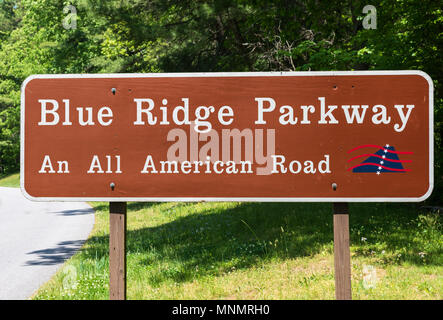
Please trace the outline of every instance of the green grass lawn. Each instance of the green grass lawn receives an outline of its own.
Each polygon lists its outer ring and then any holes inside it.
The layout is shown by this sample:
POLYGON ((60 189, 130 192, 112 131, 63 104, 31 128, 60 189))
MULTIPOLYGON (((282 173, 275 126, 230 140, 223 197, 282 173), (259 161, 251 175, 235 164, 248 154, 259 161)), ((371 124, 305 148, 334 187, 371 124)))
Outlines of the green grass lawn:
POLYGON ((0 176, 0 187, 20 187, 20 176, 21 175, 18 173, 13 174, 4 176, 0 176))
MULTIPOLYGON (((334 299, 332 204, 302 203, 204 203, 128 203, 127 260, 127 299, 334 299)), ((350 222, 352 267, 352 299, 443 299, 443 240, 440 214, 421 211, 418 204, 350 204, 350 222)), ((96 211, 96 223, 89 239, 80 252, 70 259, 59 272, 34 295, 33 299, 109 299, 108 256, 109 216, 107 203, 92 203, 96 211)))

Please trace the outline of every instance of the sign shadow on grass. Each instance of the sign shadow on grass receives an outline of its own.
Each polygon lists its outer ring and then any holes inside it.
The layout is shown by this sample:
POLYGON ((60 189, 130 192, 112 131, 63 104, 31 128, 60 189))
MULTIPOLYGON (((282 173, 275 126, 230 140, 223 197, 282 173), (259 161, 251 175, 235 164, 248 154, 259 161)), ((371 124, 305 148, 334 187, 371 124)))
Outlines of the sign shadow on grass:
MULTIPOLYGON (((149 280, 153 286, 166 281, 185 282, 211 275, 216 276, 225 274, 234 270, 245 269, 262 265, 266 261, 291 259, 315 255, 324 250, 333 251, 332 207, 330 203, 242 203, 233 208, 221 209, 217 207, 211 207, 198 213, 178 216, 172 221, 156 226, 127 231, 127 253, 141 254, 135 265, 128 265, 128 269, 140 267, 150 269, 149 280)), ((404 261, 419 264, 423 262, 415 252, 421 252, 420 244, 410 240, 419 227, 415 224, 418 214, 416 206, 408 204, 395 204, 375 203, 370 205, 364 204, 350 204, 351 245, 355 256, 371 256, 376 249, 387 248, 383 251, 394 252, 409 247, 409 252, 393 260, 388 254, 385 263, 400 263, 404 261)), ((108 255, 108 236, 99 236, 90 238, 87 254, 94 260, 108 255)), ((137 203, 135 208, 128 203, 128 216, 135 209, 152 208, 156 203, 137 203)), ((436 248, 427 251, 428 264, 436 263, 431 257, 439 254, 436 248)), ((176 206, 192 206, 192 204, 180 203, 176 206)), ((175 214, 171 209, 168 214, 175 214)))

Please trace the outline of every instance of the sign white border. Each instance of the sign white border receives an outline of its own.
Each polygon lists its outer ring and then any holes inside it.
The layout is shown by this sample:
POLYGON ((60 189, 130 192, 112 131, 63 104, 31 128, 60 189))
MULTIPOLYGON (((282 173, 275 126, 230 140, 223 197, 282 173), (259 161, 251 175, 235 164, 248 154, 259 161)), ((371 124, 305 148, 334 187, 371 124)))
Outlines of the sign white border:
POLYGON ((298 72, 222 72, 200 73, 153 73, 97 74, 50 74, 32 75, 26 78, 23 83, 21 89, 21 110, 20 157, 20 186, 22 194, 28 199, 34 201, 93 201, 116 202, 132 201, 151 202, 195 202, 202 201, 221 202, 225 201, 248 202, 418 202, 423 201, 431 195, 434 183, 434 113, 433 108, 434 96, 433 98, 434 88, 431 77, 427 73, 417 70, 409 70, 387 71, 320 71, 298 72), (394 197, 380 198, 376 197, 358 198, 329 197, 323 198, 309 197, 311 198, 263 197, 233 197, 229 198, 221 197, 165 197, 161 198, 139 197, 34 197, 28 194, 24 186, 25 177, 24 168, 25 163, 24 159, 25 105, 25 93, 26 85, 33 79, 87 78, 149 78, 194 77, 246 77, 269 76, 360 76, 363 75, 367 76, 376 75, 418 75, 424 78, 429 84, 429 188, 423 196, 417 198, 413 197, 394 197))

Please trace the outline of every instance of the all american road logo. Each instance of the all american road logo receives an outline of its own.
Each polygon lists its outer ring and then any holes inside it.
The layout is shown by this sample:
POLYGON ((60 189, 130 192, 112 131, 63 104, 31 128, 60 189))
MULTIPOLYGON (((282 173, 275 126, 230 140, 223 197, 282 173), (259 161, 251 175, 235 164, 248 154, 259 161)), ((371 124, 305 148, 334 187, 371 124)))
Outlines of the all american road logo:
POLYGON ((403 163, 412 163, 412 160, 405 159, 400 159, 400 154, 402 157, 413 154, 413 152, 405 151, 396 151, 395 147, 387 144, 384 147, 376 145, 362 145, 349 150, 348 153, 353 153, 358 150, 362 150, 361 151, 379 150, 373 153, 365 153, 354 156, 347 161, 350 163, 355 162, 359 159, 364 159, 362 162, 347 169, 355 173, 376 173, 378 176, 382 173, 393 173, 408 172, 412 170, 403 167, 403 163))

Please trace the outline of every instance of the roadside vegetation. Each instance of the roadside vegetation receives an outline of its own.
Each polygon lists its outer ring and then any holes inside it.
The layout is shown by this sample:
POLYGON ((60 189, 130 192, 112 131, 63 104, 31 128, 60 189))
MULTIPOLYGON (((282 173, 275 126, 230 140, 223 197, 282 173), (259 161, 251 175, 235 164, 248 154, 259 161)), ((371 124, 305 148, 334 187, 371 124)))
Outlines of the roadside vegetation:
POLYGON ((0 176, 0 187, 20 187, 20 177, 19 173, 13 173, 15 174, 1 175, 0 176))
MULTIPOLYGON (((363 28, 365 1, 356 0, 324 1, 311 0, 285 1, 244 0, 240 1, 167 1, 19 0, 0 0, 0 186, 18 187, 20 163, 20 87, 27 76, 34 74, 94 73, 213 72, 363 70, 422 70, 430 75, 434 83, 434 192, 425 203, 415 204, 351 204, 350 221, 353 299, 443 299, 443 243, 441 209, 443 205, 443 151, 442 144, 443 122, 443 51, 441 47, 443 21, 440 2, 433 0, 377 0, 371 3, 376 10, 376 27, 363 28)), ((128 203, 128 299, 334 299, 332 208, 329 203, 128 203)), ((108 257, 109 217, 107 203, 92 203, 96 211, 96 222, 90 237, 82 249, 67 262, 51 280, 35 293, 33 299, 108 299, 108 257)))
MULTIPOLYGON (((283 203, 245 203, 231 202, 227 203, 128 203, 127 270, 128 299, 334 299, 333 244, 331 204, 283 203)), ((353 299, 443 299, 443 243, 441 215, 437 212, 425 212, 415 204, 350 204, 350 220, 353 299)), ((71 258, 57 274, 34 295, 32 299, 109 299, 108 259, 109 213, 108 203, 92 203, 96 211, 96 223, 89 239, 80 252, 71 258)))
MULTIPOLYGON (((127 255, 128 279, 128 299, 334 299, 333 239, 331 203, 293 203, 142 203, 130 202, 128 206, 127 255)), ((421 204, 383 203, 367 204, 350 204, 350 225, 353 299, 443 299, 443 241, 441 208, 422 208, 421 204)), ((63 265, 54 277, 34 294, 33 299, 109 299, 109 208, 107 203, 93 202, 96 213, 95 226, 83 248, 63 265)), ((19 173, 0 179, 0 186, 19 187, 19 173)))
POLYGON ((427 201, 441 206, 443 202, 443 150, 442 145, 443 121, 443 61, 442 38, 443 22, 441 1, 429 0, 375 0, 371 2, 360 0, 331 0, 327 1, 309 0, 290 1, 284 0, 207 0, 203 1, 159 0, 104 1, 88 0, 61 1, 57 0, 0 0, 0 174, 10 174, 18 171, 20 166, 20 87, 28 76, 35 74, 197 72, 296 71, 375 70, 421 70, 430 75, 434 83, 434 158, 435 184, 433 196, 427 201))

